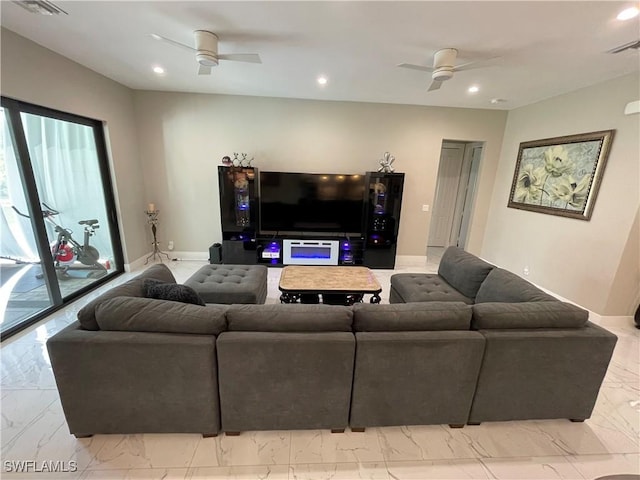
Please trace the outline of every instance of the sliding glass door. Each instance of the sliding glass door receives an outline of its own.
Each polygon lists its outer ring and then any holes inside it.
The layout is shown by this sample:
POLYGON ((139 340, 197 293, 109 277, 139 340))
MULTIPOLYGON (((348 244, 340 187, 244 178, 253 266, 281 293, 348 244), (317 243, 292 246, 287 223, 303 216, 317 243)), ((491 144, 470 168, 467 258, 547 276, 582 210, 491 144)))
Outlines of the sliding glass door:
POLYGON ((17 326, 53 306, 53 302, 42 273, 35 233, 28 215, 21 215, 17 212, 28 212, 27 202, 20 174, 17 158, 12 140, 6 111, 3 107, 0 111, 0 222, 0 309, 2 321, 2 331, 9 330, 17 326))
POLYGON ((3 142, 0 147, 2 182, 0 188, 3 227, 0 260, 2 271, 0 294, 2 317, 0 332, 3 337, 31 323, 45 314, 95 287, 123 269, 121 248, 107 163, 102 124, 98 121, 3 98, 3 142))

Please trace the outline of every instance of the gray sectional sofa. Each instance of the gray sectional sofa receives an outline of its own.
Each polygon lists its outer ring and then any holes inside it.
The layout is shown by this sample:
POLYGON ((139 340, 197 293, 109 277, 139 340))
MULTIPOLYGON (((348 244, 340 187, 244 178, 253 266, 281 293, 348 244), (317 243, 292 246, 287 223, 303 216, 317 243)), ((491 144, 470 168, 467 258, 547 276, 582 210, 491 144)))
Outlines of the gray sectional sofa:
POLYGON ((484 336, 485 345, 473 400, 467 423, 514 420, 568 418, 574 421, 582 421, 590 416, 614 349, 617 337, 608 331, 588 321, 588 312, 571 304, 562 302, 509 271, 496 267, 457 247, 448 247, 441 260, 438 274, 396 274, 391 277, 390 301, 394 303, 441 301, 461 301, 472 306, 471 329, 484 336))
POLYGON ((153 266, 134 279, 95 299, 79 312, 77 321, 51 338, 47 344, 69 431, 77 436, 107 433, 197 432, 206 435, 254 430, 327 428, 336 431, 386 425, 445 424, 456 426, 487 421, 564 418, 581 421, 590 416, 617 338, 589 321, 587 311, 553 298, 522 279, 453 247, 444 254, 438 275, 397 274, 392 277, 391 305, 357 304, 351 307, 327 305, 193 305, 142 297, 142 283, 146 277, 175 283, 172 273, 163 265, 153 266))

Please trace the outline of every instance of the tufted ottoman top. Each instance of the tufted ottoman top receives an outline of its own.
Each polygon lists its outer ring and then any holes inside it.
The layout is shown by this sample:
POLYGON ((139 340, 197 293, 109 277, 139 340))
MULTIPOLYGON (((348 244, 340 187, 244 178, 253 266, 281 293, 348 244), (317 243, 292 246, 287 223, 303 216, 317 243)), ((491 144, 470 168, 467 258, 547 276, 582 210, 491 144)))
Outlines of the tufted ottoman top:
POLYGON ((231 304, 261 304, 265 302, 267 291, 267 267, 260 265, 223 265, 214 264, 203 266, 184 283, 194 289, 206 303, 231 304))
POLYGON ((391 276, 391 288, 395 290, 405 302, 451 301, 464 302, 468 304, 474 304, 473 299, 465 296, 459 292, 440 276, 436 274, 415 274, 408 273, 404 274, 395 274, 391 276))

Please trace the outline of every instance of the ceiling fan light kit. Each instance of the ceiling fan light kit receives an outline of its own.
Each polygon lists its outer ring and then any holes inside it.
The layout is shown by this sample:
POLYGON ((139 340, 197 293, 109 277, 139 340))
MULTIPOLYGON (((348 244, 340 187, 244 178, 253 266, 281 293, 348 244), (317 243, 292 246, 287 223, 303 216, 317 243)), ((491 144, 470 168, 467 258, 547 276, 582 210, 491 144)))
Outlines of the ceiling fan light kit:
POLYGON ((432 80, 437 81, 441 81, 439 82, 445 81, 453 77, 453 72, 454 74, 453 68, 445 67, 443 67, 436 70, 432 73, 432 80))
POLYGON ((196 30, 194 33, 196 49, 196 59, 200 65, 211 67, 218 65, 218 59, 217 55, 218 47, 218 36, 211 32, 202 30, 196 30))
POLYGON ((437 51, 434 55, 434 70, 432 74, 432 79, 435 81, 445 81, 453 77, 456 59, 458 51, 453 48, 447 48, 437 51))

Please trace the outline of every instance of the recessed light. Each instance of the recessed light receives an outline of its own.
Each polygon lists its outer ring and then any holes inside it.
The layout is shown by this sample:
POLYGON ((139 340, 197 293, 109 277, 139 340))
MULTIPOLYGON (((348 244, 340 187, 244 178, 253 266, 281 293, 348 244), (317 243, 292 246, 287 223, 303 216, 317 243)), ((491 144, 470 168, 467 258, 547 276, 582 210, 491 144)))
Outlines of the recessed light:
POLYGON ((477 93, 479 91, 479 87, 474 85, 474 86, 469 87, 468 90, 469 93, 477 93))
POLYGON ((317 79, 318 84, 321 85, 326 85, 328 81, 328 79, 324 76, 319 76, 317 79))
POLYGON ((165 73, 165 69, 159 66, 154 66, 153 68, 153 72, 159 75, 161 75, 165 73))
POLYGON ((508 100, 501 98, 494 98, 490 100, 491 105, 492 104, 497 104, 506 102, 508 100))
POLYGON ((631 7, 622 11, 617 15, 617 19, 622 21, 631 19, 637 16, 640 12, 640 10, 636 7, 631 7))

